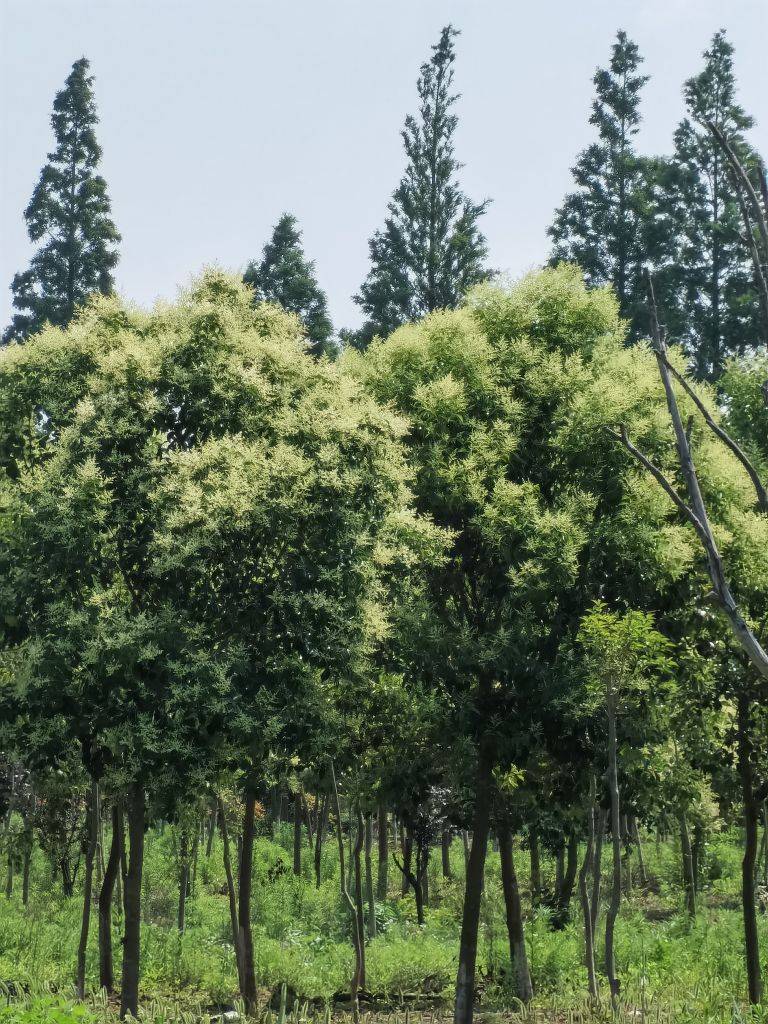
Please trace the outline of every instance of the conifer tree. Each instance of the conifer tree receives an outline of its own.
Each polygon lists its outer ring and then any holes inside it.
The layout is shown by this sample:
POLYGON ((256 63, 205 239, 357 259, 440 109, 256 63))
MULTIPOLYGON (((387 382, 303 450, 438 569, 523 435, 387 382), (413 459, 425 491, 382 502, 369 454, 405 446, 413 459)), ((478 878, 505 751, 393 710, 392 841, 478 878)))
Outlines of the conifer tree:
POLYGON ((487 245, 478 223, 489 202, 474 203, 462 192, 456 176, 461 167, 454 153, 454 134, 459 120, 453 109, 459 96, 453 92, 456 29, 446 25, 429 61, 421 66, 417 87, 420 104, 418 114, 407 116, 402 136, 408 163, 402 178, 390 201, 384 228, 374 234, 369 243, 371 268, 355 299, 366 315, 366 322, 353 341, 363 349, 375 334, 386 335, 403 323, 440 308, 455 308, 468 288, 489 276, 485 265, 487 245))
POLYGON ((110 293, 114 284, 112 272, 119 258, 116 247, 120 236, 111 218, 111 207, 104 178, 96 172, 102 154, 94 132, 98 120, 88 59, 82 58, 75 62, 62 90, 55 97, 51 119, 56 145, 42 171, 24 214, 31 242, 42 242, 26 271, 16 274, 12 282, 13 304, 17 312, 5 333, 4 340, 21 339, 41 328, 45 322, 63 326, 69 322, 77 305, 93 292, 110 293))
POLYGON ((298 315, 304 324, 313 355, 330 354, 335 350, 332 339, 332 324, 328 313, 326 295, 317 283, 314 262, 306 258, 301 241, 301 232, 293 215, 284 212, 275 226, 270 240, 264 247, 261 260, 251 262, 244 275, 245 282, 253 287, 257 301, 273 302, 298 315))
POLYGON ((597 128, 598 139, 580 154, 572 171, 576 189, 566 196, 548 232, 554 242, 551 263, 567 259, 580 265, 590 286, 612 284, 619 298, 621 316, 630 320, 630 339, 641 333, 644 320, 645 287, 641 270, 657 246, 650 214, 657 171, 655 162, 646 161, 635 152, 634 143, 640 124, 640 94, 649 77, 637 73, 642 61, 637 45, 620 30, 613 46, 609 68, 598 68, 593 79, 596 91, 589 122, 597 128))
POLYGON ((754 159, 742 134, 754 123, 735 99, 736 90, 733 66, 733 48, 722 30, 714 35, 701 72, 686 82, 684 88, 687 113, 674 134, 675 147, 667 203, 676 238, 676 250, 664 292, 664 314, 673 336, 682 343, 691 358, 694 375, 712 381, 718 380, 729 356, 741 353, 759 338, 759 301, 755 290, 749 252, 745 242, 738 197, 724 153, 706 126, 708 121, 718 126, 747 165, 754 159))

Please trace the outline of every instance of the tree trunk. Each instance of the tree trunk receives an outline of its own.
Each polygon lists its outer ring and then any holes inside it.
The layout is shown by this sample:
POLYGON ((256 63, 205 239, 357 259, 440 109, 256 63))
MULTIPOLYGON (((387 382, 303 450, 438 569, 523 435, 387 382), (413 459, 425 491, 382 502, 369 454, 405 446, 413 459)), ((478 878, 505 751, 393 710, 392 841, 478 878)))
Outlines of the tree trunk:
POLYGON ((444 830, 441 835, 441 860, 442 874, 443 878, 452 879, 452 873, 450 857, 451 845, 451 834, 449 830, 444 830))
POLYGON ((210 859, 212 855, 213 846, 217 824, 218 810, 218 803, 214 803, 211 809, 210 818, 208 825, 208 829, 206 849, 206 859, 210 859))
POLYGON ((484 880, 484 873, 489 831, 493 776, 493 757, 488 738, 482 737, 478 759, 472 843, 467 867, 465 893, 460 941, 454 1013, 454 1024, 472 1024, 473 1018, 478 929, 484 880))
POLYGON ((315 881, 316 887, 320 887, 321 883, 322 857, 322 851, 327 829, 328 816, 329 810, 329 797, 327 792, 323 792, 321 806, 318 819, 318 824, 314 852, 314 861, 315 881))
POLYGON ((124 1019, 129 1013, 138 1018, 138 1000, 140 965, 141 888, 142 882, 146 796, 142 783, 134 782, 130 787, 127 806, 128 828, 130 847, 130 858, 124 884, 125 918, 123 949, 120 1017, 124 1019))
POLYGON ((497 831, 499 846, 503 890, 511 961, 515 977, 515 994, 524 1003, 529 1003, 533 996, 533 991, 526 949, 522 911, 518 882, 515 870, 513 844, 509 827, 506 823, 499 826, 497 831))
POLYGON ((82 1000, 85 995, 85 980, 86 956, 92 906, 94 862, 98 840, 98 783, 92 779, 89 793, 87 813, 88 833, 88 844, 86 854, 83 894, 83 906, 80 935, 77 954, 76 987, 77 997, 82 1000))
POLYGON ((358 803, 356 811, 357 827, 352 854, 354 869, 354 898, 357 921, 357 930, 360 937, 360 961, 358 977, 359 988, 364 989, 366 984, 365 943, 365 917, 363 897, 362 860, 361 856, 365 837, 365 823, 358 803))
POLYGON ((596 831, 593 864, 593 876, 591 902, 591 921, 593 940, 597 933, 597 923, 600 908, 602 884, 602 854, 608 815, 608 811, 601 807, 596 812, 596 831))
POLYGON ((217 802, 219 827, 222 836, 223 854, 223 862, 225 871, 233 945, 235 953, 239 991, 243 993, 243 962, 237 910, 237 894, 234 882, 232 869, 229 838, 225 809, 222 801, 219 797, 217 802))
POLYGON ((762 1003, 762 983, 759 953, 754 876, 758 837, 759 804, 755 797, 752 758, 752 745, 749 733, 750 723, 750 702, 748 696, 741 693, 738 702, 738 765, 742 788, 744 812, 745 844, 742 865, 742 903, 745 937, 745 952, 747 972, 749 1001, 753 1005, 762 1003))
POLYGON ((630 823, 631 834, 637 850, 638 860, 638 873, 641 886, 646 887, 648 879, 644 858, 643 848, 639 829, 636 816, 631 816, 630 823))
POLYGON ((377 899, 382 902, 387 898, 388 882, 388 819, 386 806, 382 801, 378 809, 378 855, 377 878, 377 899))
POLYGON ((112 946, 112 906, 115 884, 119 874, 120 854, 120 826, 118 808, 116 802, 112 810, 112 832, 110 848, 98 901, 99 972, 100 988, 111 994, 114 990, 114 980, 112 946))
POLYGON ((366 898, 368 906, 368 940, 376 938, 376 914, 374 894, 372 863, 372 821, 371 816, 369 812, 365 818, 365 848, 364 846, 366 898))
POLYGON ((571 828, 567 842, 567 861, 557 896, 556 912, 553 918, 553 926, 558 930, 564 928, 569 919, 571 902, 575 886, 578 867, 578 840, 575 828, 571 828))
POLYGON ((615 971, 614 938, 615 923, 619 912, 621 897, 622 863, 621 852, 620 797, 618 784, 616 718, 613 698, 609 697, 607 710, 609 737, 609 759, 608 780, 610 796, 610 813, 612 840, 612 881, 611 896, 606 918, 605 945, 605 970, 609 983, 612 1000, 616 1004, 619 994, 619 984, 615 971))
POLYGON ((185 919, 186 903, 189 885, 189 839, 187 829, 182 827, 180 832, 179 853, 179 879, 178 896, 177 927, 179 932, 183 933, 185 929, 185 919))
POLYGON ((684 886, 686 897, 686 911, 692 917, 696 916, 696 889, 692 850, 688 826, 685 812, 681 810, 678 816, 680 830, 684 886))
POLYGON ((358 1024, 360 1018, 359 1013, 358 991, 360 986, 364 953, 363 948, 363 939, 359 927, 355 904, 350 896, 346 882, 344 858, 344 844, 340 804, 333 763, 330 768, 332 790, 331 791, 337 824, 337 833, 339 860, 339 869, 340 885, 342 897, 348 908, 351 916, 355 957, 355 966, 350 985, 350 1000, 352 1009, 353 1021, 358 1024))
POLYGON ((293 847, 293 875, 300 876, 302 872, 302 798, 299 790, 294 796, 294 824, 293 847))
POLYGON ((540 852, 538 828, 535 824, 531 824, 529 831, 531 902, 535 907, 540 899, 542 888, 540 858, 540 852))
POLYGON ((247 1014, 254 1015, 257 1008, 257 991, 255 973, 251 916, 251 896, 256 794, 250 788, 245 791, 245 804, 241 843, 241 851, 239 871, 239 896, 238 919, 242 965, 242 980, 241 995, 245 1005, 247 1014))
POLYGON ((402 835, 403 873, 401 891, 401 895, 406 896, 410 880, 413 876, 412 869, 413 845, 410 829, 403 827, 401 831, 402 835))
POLYGON ((587 969, 589 994, 591 1000, 598 1000, 598 991, 595 966, 594 943, 594 930, 588 883, 589 876, 593 869, 595 841, 595 821, 599 811, 594 803, 596 790, 593 778, 590 785, 590 802, 588 810, 588 828, 587 841, 584 858, 579 874, 579 888, 584 930, 585 952, 585 964, 587 969))

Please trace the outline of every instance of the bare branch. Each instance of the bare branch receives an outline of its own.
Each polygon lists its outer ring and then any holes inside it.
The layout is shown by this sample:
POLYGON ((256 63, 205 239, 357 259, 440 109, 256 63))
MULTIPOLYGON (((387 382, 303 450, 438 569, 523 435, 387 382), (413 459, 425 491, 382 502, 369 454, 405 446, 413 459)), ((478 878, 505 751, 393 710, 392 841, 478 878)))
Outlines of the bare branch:
MULTIPOLYGON (((735 456, 742 465, 750 478, 755 490, 760 511, 768 512, 768 492, 762 482, 756 469, 746 454, 736 441, 714 420, 711 414, 694 390, 684 375, 680 373, 670 361, 665 353, 657 354, 701 413, 707 425, 735 456)), ((690 449, 690 434, 688 430, 686 436, 690 449)))

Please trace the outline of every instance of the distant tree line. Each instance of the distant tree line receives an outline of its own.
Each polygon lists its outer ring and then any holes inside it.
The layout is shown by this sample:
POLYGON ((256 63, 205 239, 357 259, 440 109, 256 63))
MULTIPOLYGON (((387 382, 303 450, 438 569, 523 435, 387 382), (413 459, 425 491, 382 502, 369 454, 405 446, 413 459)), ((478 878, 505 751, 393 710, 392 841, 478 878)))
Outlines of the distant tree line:
MULTIPOLYGON (((684 83, 685 115, 675 132, 671 156, 646 156, 637 151, 642 91, 648 81, 637 45, 619 31, 608 67, 597 69, 591 117, 597 138, 578 157, 573 169, 574 187, 557 210, 549 232, 553 243, 551 261, 578 262, 589 285, 612 284, 616 291, 622 316, 630 322, 629 341, 649 335, 645 273, 653 270, 660 307, 673 336, 681 341, 697 379, 718 381, 728 360, 768 337, 768 328, 750 251, 750 227, 745 227, 740 188, 712 129, 721 132, 749 172, 764 180, 762 161, 745 137, 754 122, 737 101, 732 46, 720 29, 705 52, 703 69, 684 83)), ((456 308, 468 290, 491 275, 481 222, 490 201, 472 201, 461 189, 454 138, 458 122, 454 76, 456 29, 448 25, 419 73, 417 113, 407 116, 402 134, 407 166, 389 202, 384 226, 370 238, 370 269, 354 299, 365 316, 361 328, 334 333, 314 262, 306 258, 296 217, 283 213, 260 259, 250 262, 243 278, 253 289, 255 301, 274 301, 301 318, 312 353, 332 357, 347 344, 364 350, 373 338, 440 308, 456 308)), ((65 326, 79 303, 95 291, 108 295, 113 288, 120 236, 112 220, 106 182, 97 172, 101 154, 95 135, 97 117, 88 60, 79 59, 54 103, 52 121, 55 143, 25 213, 30 239, 41 243, 27 270, 13 277, 14 316, 3 339, 22 340, 47 322, 65 326)))

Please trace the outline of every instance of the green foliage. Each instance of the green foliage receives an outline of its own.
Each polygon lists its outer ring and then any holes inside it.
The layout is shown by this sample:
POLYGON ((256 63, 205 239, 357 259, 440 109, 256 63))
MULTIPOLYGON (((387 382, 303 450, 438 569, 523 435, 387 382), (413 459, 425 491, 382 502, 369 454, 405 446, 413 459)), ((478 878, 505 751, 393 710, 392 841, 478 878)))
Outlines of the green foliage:
POLYGON ((4 336, 4 340, 20 340, 37 331, 47 322, 56 325, 67 325, 79 304, 93 292, 110 293, 113 286, 112 272, 118 261, 116 246, 121 239, 110 216, 110 204, 105 180, 95 172, 101 157, 101 150, 96 140, 95 127, 98 121, 88 60, 82 58, 75 62, 63 89, 56 96, 51 120, 56 146, 43 170, 24 214, 31 242, 45 240, 33 257, 29 269, 15 275, 12 283, 13 305, 18 311, 4 336))
POLYGON ((457 306, 468 289, 486 277, 486 242, 478 224, 488 202, 474 203, 464 195, 455 177, 461 166, 454 155, 453 138, 459 121, 453 109, 458 97, 452 93, 455 55, 454 40, 458 33, 451 25, 445 27, 429 61, 422 65, 417 87, 420 104, 418 116, 407 116, 402 136, 408 164, 402 179, 390 201, 385 225, 369 242, 371 269, 355 299, 368 320, 352 339, 353 346, 365 348, 375 335, 386 336, 395 328, 435 310, 457 306))
POLYGON ((598 138, 578 158, 572 172, 577 190, 566 196, 549 231, 554 243, 551 261, 571 260, 579 264, 591 286, 612 283, 619 300, 621 316, 630 320, 630 338, 638 337, 645 327, 643 265, 654 258, 655 240, 652 203, 655 169, 654 163, 639 156, 633 147, 640 123, 640 94, 649 77, 637 73, 642 60, 636 44, 621 30, 613 46, 609 68, 597 70, 593 80, 596 91, 589 122, 597 128, 598 138))
POLYGON ((326 296, 316 281, 314 264, 305 257, 301 242, 301 234, 294 216, 285 213, 275 226, 270 241, 264 246, 261 261, 250 263, 244 275, 244 281, 253 288, 257 300, 275 303, 299 316, 305 328, 312 353, 316 355, 333 354, 335 350, 332 340, 332 325, 328 314, 326 296))

